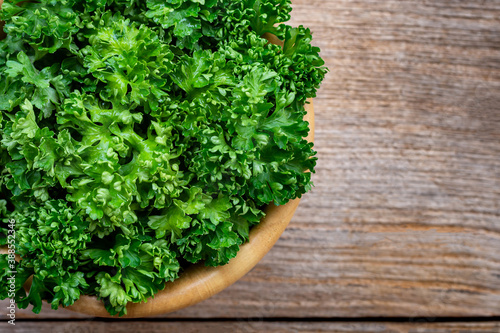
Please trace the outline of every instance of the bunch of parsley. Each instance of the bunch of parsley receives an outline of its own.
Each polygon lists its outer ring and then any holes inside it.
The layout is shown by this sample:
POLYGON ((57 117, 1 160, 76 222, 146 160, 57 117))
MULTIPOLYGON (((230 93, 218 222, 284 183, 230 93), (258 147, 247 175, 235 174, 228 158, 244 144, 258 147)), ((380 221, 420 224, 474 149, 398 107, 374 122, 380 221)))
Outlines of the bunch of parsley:
MULTIPOLYGON (((126 314, 126 303, 144 301, 177 277, 186 265, 201 261, 210 266, 226 264, 248 238, 250 228, 262 219, 264 207, 270 203, 283 204, 309 190, 316 160, 313 145, 304 139, 310 129, 303 119, 305 99, 314 96, 326 72, 317 47, 311 47, 311 32, 303 27, 293 28, 283 23, 290 19, 291 0, 43 0, 18 2, 6 0, 0 12, 7 37, 0 42, 0 212, 2 233, 0 245, 6 245, 8 221, 16 220, 16 250, 22 259, 17 265, 15 301, 23 309, 32 303, 37 314, 44 299, 53 307, 72 305, 82 294, 97 295, 111 314, 126 314), (273 34, 284 42, 284 46, 272 45, 262 36, 266 33, 273 34), (27 294, 22 286, 32 276, 31 288, 27 294)), ((0 257, 0 298, 7 298, 7 256, 0 257)))

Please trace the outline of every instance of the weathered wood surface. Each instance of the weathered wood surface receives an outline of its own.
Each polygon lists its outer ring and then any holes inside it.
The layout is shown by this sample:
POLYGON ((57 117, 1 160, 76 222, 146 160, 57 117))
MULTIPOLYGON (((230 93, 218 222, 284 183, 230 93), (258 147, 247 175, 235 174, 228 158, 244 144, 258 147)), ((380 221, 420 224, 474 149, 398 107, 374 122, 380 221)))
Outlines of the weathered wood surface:
MULTIPOLYGON (((350 317, 382 316, 431 319, 442 316, 500 316, 500 1, 402 0, 370 1, 294 0, 293 23, 310 27, 330 71, 315 101, 316 123, 316 147, 319 157, 314 190, 304 197, 292 222, 271 252, 244 278, 218 295, 193 307, 168 315, 169 318, 350 317)), ((69 318, 78 316, 68 311, 43 310, 43 318, 69 318)), ((38 317, 27 311, 18 311, 18 317, 38 317)), ((213 324, 217 331, 227 324, 213 324)))
POLYGON ((9 330, 14 333, 30 333, 34 332, 45 333, 120 333, 124 332, 173 333, 196 333, 200 332, 209 333, 229 332, 234 333, 290 333, 300 332, 307 333, 320 332, 337 333, 343 332, 348 333, 498 333, 500 329, 500 322, 474 323, 406 323, 372 322, 361 323, 351 322, 288 322, 284 321, 272 322, 251 322, 240 320, 239 321, 217 322, 177 322, 173 321, 161 322, 145 322, 129 321, 125 323, 89 321, 65 322, 19 322, 9 330))

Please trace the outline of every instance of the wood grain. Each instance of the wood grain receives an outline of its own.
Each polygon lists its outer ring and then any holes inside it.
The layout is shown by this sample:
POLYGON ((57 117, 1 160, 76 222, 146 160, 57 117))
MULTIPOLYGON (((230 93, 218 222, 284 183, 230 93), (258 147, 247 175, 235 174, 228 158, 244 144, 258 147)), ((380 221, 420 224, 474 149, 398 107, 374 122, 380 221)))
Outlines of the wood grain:
MULTIPOLYGON (((376 317, 380 316, 412 318, 423 317, 430 321, 442 316, 500 316, 500 1, 416 0, 363 0, 315 1, 293 0, 292 22, 310 27, 330 71, 315 101, 316 129, 315 145, 319 158, 313 191, 304 197, 290 225, 270 253, 245 277, 221 293, 195 306, 170 314, 168 318, 242 318, 278 317, 289 318, 376 317)), ((69 318, 77 316, 67 311, 50 311, 43 309, 43 318, 69 318)), ((436 332, 466 332, 470 328, 437 326, 436 332)), ((296 331, 322 331, 314 322, 311 327, 296 331)), ((27 311, 18 311, 18 317, 37 317, 27 311)), ((387 330, 400 333, 399 323, 387 330)), ((367 326, 366 332, 385 330, 367 326)), ((485 328, 498 333, 498 325, 485 328)), ((214 325, 218 331, 227 324, 214 325)), ((278 328, 273 331, 295 331, 278 328)))
MULTIPOLYGON (((136 322, 132 321, 124 322, 109 322, 89 321, 67 322, 19 322, 8 331, 15 333, 30 333, 34 332, 45 333, 122 333, 137 332, 160 333, 168 332, 173 333, 177 332, 182 333, 218 333, 222 332, 241 333, 254 333, 258 332, 275 333, 309 332, 348 333, 470 333, 498 333, 500 329, 500 322, 474 323, 406 323, 372 322, 360 323, 348 322, 252 322, 241 320, 240 321, 218 322, 174 322, 136 322)), ((1 328, 6 326, 3 322, 1 328)))

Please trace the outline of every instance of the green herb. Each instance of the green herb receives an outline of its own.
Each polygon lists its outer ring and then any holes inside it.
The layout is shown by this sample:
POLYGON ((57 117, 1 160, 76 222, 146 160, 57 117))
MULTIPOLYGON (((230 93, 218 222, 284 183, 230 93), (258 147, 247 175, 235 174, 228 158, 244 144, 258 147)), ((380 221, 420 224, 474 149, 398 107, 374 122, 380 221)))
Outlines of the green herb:
MULTIPOLYGON (((0 214, 2 231, 0 245, 6 245, 9 220, 16 219, 16 251, 22 258, 16 269, 16 301, 21 309, 33 304, 33 311, 39 313, 43 298, 55 308, 72 305, 82 294, 96 295, 102 299, 111 314, 126 314, 126 303, 144 301, 175 279, 186 265, 201 261, 210 266, 224 265, 236 255, 240 245, 248 239, 249 229, 262 219, 264 206, 272 203, 280 205, 309 191, 316 161, 313 145, 305 140, 309 130, 307 122, 303 120, 306 99, 314 96, 327 70, 317 48, 311 46, 311 32, 303 27, 293 28, 283 23, 290 19, 291 0, 142 0, 42 0, 25 2, 6 0, 0 12, 7 38, 0 42, 0 214), (270 32, 285 42, 283 47, 271 44, 262 36, 270 32), (22 286, 31 275, 34 279, 27 295, 22 286)), ((7 298, 8 258, 4 254, 0 259, 0 298, 7 298)))

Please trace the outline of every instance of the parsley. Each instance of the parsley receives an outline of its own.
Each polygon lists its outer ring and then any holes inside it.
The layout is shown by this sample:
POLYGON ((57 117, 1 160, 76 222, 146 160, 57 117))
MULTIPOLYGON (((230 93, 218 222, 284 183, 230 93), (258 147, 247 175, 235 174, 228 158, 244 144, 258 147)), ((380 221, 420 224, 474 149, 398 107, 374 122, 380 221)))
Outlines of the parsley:
MULTIPOLYGON (((311 32, 303 26, 293 28, 283 23, 290 18, 291 0, 143 0, 44 0, 24 2, 5 0, 0 14, 7 36, 0 44, 0 245, 5 245, 9 220, 16 219, 16 249, 22 260, 17 265, 15 300, 22 309, 32 304, 37 314, 44 299, 55 309, 73 304, 82 294, 96 295, 102 299, 111 314, 125 315, 127 302, 143 302, 176 278, 185 265, 201 261, 210 266, 224 265, 236 255, 240 245, 248 239, 249 229, 264 217, 263 207, 271 203, 282 204, 309 191, 316 161, 313 145, 304 139, 310 129, 304 120, 306 99, 314 96, 327 71, 316 47, 311 46, 311 32), (283 47, 270 44, 261 36, 270 32, 285 42, 283 47), (28 294, 21 288, 31 275, 34 279, 28 294)), ((1 279, 7 272, 7 258, 0 255, 1 279)), ((0 298, 7 298, 6 277, 0 281, 0 298)))

